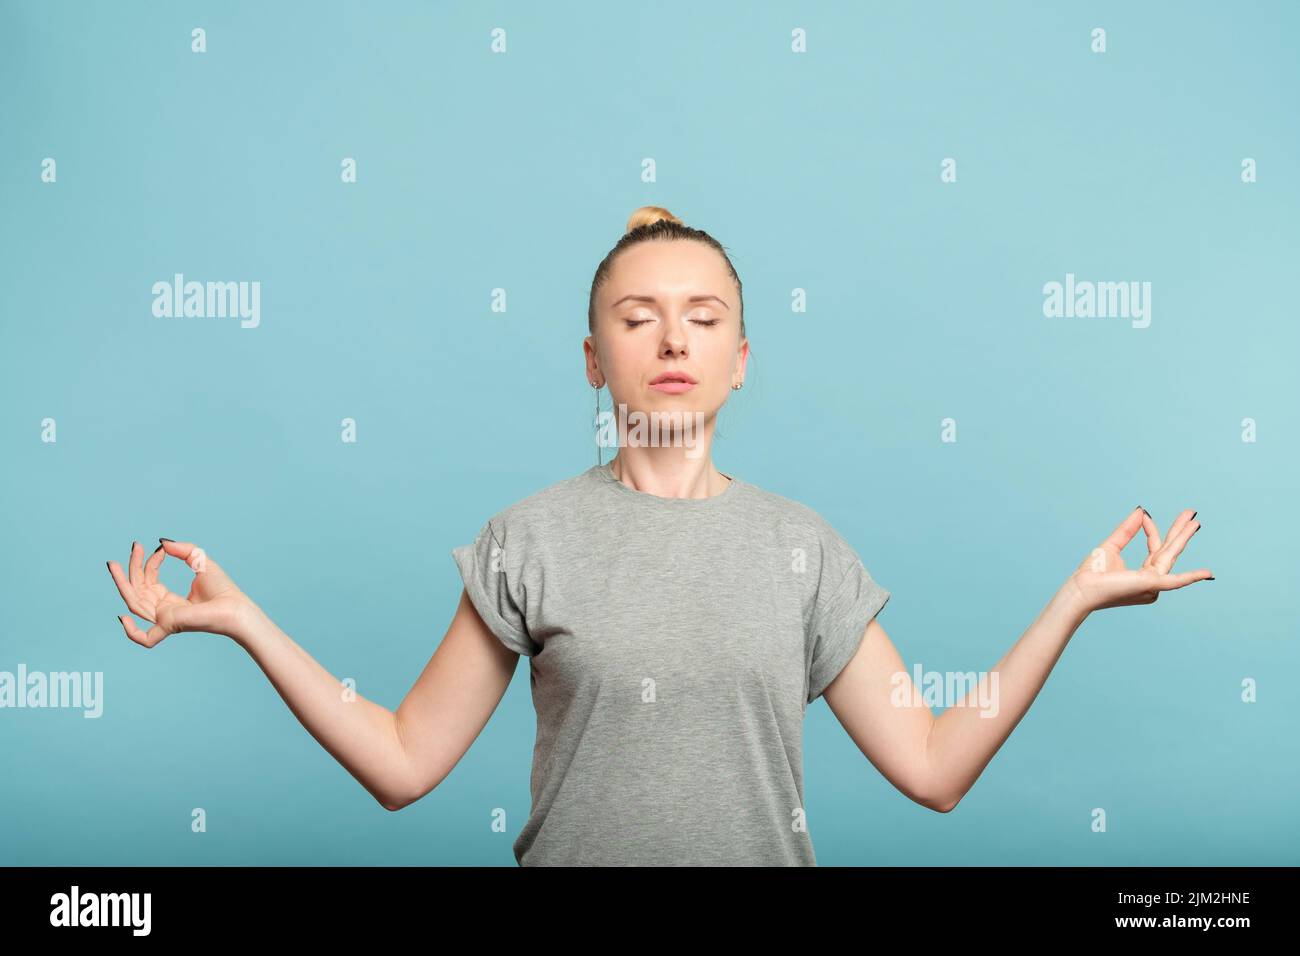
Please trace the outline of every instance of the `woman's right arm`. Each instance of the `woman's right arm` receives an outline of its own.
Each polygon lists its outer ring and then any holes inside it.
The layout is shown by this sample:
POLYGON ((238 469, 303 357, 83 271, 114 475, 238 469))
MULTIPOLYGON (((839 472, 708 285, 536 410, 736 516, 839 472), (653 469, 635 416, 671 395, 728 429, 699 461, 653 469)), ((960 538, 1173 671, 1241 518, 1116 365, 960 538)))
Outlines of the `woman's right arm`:
POLYGON ((396 811, 428 794, 448 775, 483 729, 507 689, 519 656, 491 635, 462 589, 460 604, 442 641, 395 713, 353 692, 345 695, 341 682, 317 662, 254 604, 240 633, 234 636, 261 668, 301 723, 386 809, 396 811))
POLYGON ((128 617, 120 618, 129 638, 149 648, 174 633, 196 631, 228 635, 248 652, 307 731, 387 809, 397 810, 424 796, 446 777, 480 733, 508 687, 519 657, 492 635, 462 589, 459 606, 441 643, 396 712, 351 692, 273 622, 260 607, 235 586, 218 564, 191 543, 168 541, 145 562, 133 543, 127 574, 111 560, 107 565, 130 611, 154 624, 146 633, 128 617), (172 594, 158 580, 158 569, 167 553, 186 561, 196 575, 188 599, 172 594))

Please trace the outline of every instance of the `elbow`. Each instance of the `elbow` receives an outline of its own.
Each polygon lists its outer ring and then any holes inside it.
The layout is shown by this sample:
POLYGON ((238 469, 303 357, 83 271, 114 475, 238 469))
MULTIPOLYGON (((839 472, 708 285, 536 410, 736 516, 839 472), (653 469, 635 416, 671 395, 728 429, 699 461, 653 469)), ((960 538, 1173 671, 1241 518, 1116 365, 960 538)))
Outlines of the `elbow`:
POLYGON ((938 813, 949 813, 957 806, 961 798, 959 795, 954 797, 946 797, 935 799, 930 799, 923 802, 924 806, 938 813))
POLYGON ((960 794, 956 796, 945 794, 940 794, 936 791, 927 788, 909 789, 900 788, 905 795, 915 803, 929 810, 939 813, 949 813, 957 806, 961 798, 960 794))
POLYGON ((949 813, 956 807, 964 794, 960 793, 955 793, 948 789, 937 786, 920 787, 909 793, 914 802, 937 813, 949 813))
POLYGON ((377 797, 378 801, 383 808, 391 812, 396 812, 415 802, 415 799, 405 796, 388 795, 383 797, 377 797))
POLYGON ((434 788, 430 787, 413 791, 407 791, 404 795, 379 800, 380 804, 387 810, 395 812, 419 801, 434 788))

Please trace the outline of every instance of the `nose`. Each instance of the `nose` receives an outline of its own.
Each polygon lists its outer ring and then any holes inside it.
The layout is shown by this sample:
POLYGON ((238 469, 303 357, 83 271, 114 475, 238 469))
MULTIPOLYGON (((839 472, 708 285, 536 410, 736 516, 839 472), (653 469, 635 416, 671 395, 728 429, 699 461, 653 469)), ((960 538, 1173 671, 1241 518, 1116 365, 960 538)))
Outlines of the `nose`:
POLYGON ((671 321, 664 324, 665 329, 661 344, 661 356, 684 356, 687 352, 685 329, 680 321, 671 321))

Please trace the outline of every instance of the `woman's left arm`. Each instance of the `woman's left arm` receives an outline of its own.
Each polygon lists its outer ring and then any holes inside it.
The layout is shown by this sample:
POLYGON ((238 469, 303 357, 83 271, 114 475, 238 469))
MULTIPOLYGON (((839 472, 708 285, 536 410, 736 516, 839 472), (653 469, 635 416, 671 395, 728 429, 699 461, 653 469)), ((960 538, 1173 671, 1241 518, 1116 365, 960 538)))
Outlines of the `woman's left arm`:
POLYGON ((937 719, 924 703, 879 621, 869 623, 860 650, 824 692, 828 705, 867 758, 904 794, 935 811, 948 812, 960 801, 1029 708, 1073 634, 1092 611, 1117 606, 1155 603, 1160 593, 1212 578, 1208 569, 1171 574, 1173 564, 1199 526, 1193 510, 1183 510, 1163 541, 1151 516, 1139 506, 1081 564, 990 674, 985 675, 963 700, 947 708, 937 719), (1146 532, 1149 553, 1139 570, 1125 569, 1120 553, 1141 528, 1146 532))

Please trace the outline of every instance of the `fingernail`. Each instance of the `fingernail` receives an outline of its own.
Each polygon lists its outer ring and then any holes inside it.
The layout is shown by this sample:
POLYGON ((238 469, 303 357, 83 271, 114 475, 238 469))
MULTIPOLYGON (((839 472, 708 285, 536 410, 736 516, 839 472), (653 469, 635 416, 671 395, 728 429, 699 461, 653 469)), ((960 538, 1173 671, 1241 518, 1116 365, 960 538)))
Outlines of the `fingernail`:
POLYGON ((1142 508, 1143 512, 1149 517, 1151 516, 1149 511, 1146 510, 1148 509, 1142 508))
POLYGON ((173 541, 174 539, 160 537, 159 539, 160 543, 162 542, 169 541, 173 541))
POLYGON ((106 561, 106 568, 107 568, 111 571, 111 561, 106 561))
POLYGON ((1213 580, 1217 579, 1213 576, 1210 576, 1210 577, 1205 580, 1213 580))
POLYGON ((1194 511, 1193 514, 1189 520, 1194 519, 1196 516, 1197 512, 1194 511))
POLYGON ((157 551, 162 550, 164 544, 160 543, 158 547, 156 548, 154 554, 155 552, 156 555, 157 551))

